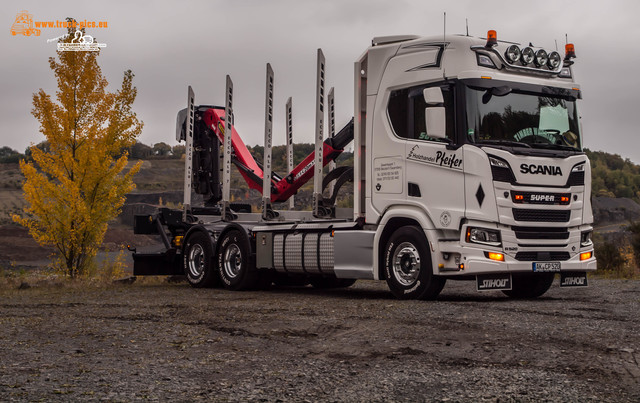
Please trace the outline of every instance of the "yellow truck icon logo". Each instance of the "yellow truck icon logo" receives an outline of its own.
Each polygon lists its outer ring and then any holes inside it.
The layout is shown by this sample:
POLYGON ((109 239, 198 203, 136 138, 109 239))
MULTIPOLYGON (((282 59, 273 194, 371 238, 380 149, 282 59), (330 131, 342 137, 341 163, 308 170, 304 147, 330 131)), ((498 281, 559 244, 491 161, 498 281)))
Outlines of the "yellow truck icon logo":
POLYGON ((33 27, 33 15, 24 10, 17 14, 14 22, 12 26, 10 31, 13 36, 21 34, 25 36, 32 36, 30 35, 40 36, 41 32, 40 30, 33 27))

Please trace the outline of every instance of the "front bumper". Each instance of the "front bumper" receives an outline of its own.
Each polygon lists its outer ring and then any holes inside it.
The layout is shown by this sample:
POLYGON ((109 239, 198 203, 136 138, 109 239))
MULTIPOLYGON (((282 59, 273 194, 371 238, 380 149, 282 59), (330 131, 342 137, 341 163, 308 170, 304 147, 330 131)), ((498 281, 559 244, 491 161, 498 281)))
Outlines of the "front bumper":
POLYGON ((534 264, 546 262, 560 262, 560 269, 554 272, 588 272, 597 270, 597 261, 594 255, 593 247, 581 249, 565 260, 545 259, 528 261, 517 260, 514 256, 493 248, 486 249, 466 246, 452 242, 440 242, 440 248, 441 252, 434 268, 434 273, 445 276, 462 276, 486 274, 511 273, 534 273, 534 264), (497 261, 489 259, 485 252, 497 252, 503 255, 505 261, 497 261), (591 258, 582 261, 580 255, 585 252, 591 252, 591 258))
MULTIPOLYGON (((505 254, 505 262, 499 262, 488 259, 482 252, 481 256, 475 255, 470 255, 466 256, 464 267, 460 272, 469 275, 487 274, 494 273, 529 273, 534 272, 534 264, 538 262, 516 260, 505 254)), ((575 255, 568 260, 560 261, 560 270, 555 272, 584 272, 596 270, 596 260, 591 249, 592 254, 592 258, 580 261, 580 254, 575 255)))

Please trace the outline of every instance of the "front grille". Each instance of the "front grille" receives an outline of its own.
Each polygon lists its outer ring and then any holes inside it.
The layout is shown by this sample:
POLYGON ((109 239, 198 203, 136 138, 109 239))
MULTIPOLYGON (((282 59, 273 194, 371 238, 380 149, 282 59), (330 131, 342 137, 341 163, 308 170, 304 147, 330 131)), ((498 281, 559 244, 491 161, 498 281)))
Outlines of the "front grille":
POLYGON ((570 210, 549 210, 527 209, 521 209, 513 208, 512 210, 514 218, 517 221, 544 222, 568 222, 570 218, 571 212, 570 210))
POLYGON ((516 260, 521 261, 564 261, 569 260, 570 256, 569 252, 518 252, 516 255, 516 260))
POLYGON ((530 240, 561 240, 568 239, 570 234, 566 228, 559 228, 537 227, 519 227, 513 226, 512 229, 514 232, 517 239, 530 240))

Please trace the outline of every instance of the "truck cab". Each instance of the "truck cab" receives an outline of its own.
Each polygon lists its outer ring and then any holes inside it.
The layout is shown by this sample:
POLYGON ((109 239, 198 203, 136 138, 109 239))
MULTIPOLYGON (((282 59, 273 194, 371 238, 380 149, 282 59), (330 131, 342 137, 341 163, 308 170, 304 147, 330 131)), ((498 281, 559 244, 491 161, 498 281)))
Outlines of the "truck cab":
MULTIPOLYGON (((433 275, 451 277, 479 276, 478 289, 484 284, 503 284, 498 289, 528 288, 517 283, 554 279, 552 273, 586 272, 597 269, 591 237, 593 219, 590 198, 590 168, 588 159, 582 151, 582 132, 576 103, 581 97, 580 87, 573 81, 571 53, 563 61, 558 52, 533 47, 463 36, 423 38, 406 36, 373 39, 373 44, 356 63, 356 111, 361 113, 355 127, 356 151, 363 160, 363 169, 356 172, 356 216, 364 217, 367 223, 381 227, 376 236, 378 248, 385 248, 391 234, 383 229, 393 220, 417 226, 424 232, 432 260, 433 275)), ((412 253, 398 251, 397 260, 417 259, 412 253)), ((375 273, 381 278, 394 273, 379 266, 375 273)), ((375 259, 379 265, 385 266, 385 259, 375 259)))

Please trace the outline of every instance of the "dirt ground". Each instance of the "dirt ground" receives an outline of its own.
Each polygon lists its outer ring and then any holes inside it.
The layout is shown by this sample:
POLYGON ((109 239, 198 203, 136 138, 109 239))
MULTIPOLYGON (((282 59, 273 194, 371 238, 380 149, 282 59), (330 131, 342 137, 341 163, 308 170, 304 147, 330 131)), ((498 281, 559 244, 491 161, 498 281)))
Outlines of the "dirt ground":
POLYGON ((589 289, 561 289, 555 286, 540 300, 512 301, 498 292, 477 293, 472 282, 449 282, 437 302, 399 301, 392 298, 384 283, 363 280, 348 289, 321 291, 310 288, 275 288, 269 291, 231 292, 218 289, 193 289, 185 283, 172 284, 159 280, 101 286, 97 285, 42 283, 23 289, 5 285, 0 291, 0 401, 138 400, 291 401, 613 401, 640 401, 640 312, 640 281, 592 279, 589 289))

